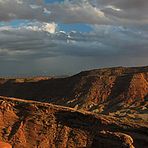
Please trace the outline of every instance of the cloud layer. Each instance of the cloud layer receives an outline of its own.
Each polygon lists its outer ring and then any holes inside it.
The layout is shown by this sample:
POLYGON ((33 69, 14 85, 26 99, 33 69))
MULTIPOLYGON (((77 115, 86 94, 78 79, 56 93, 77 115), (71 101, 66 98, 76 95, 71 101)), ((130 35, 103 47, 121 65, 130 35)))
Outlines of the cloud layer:
MULTIPOLYGON (((86 33, 71 31, 73 32, 66 32, 60 31, 54 32, 56 24, 49 24, 45 23, 45 24, 41 26, 34 25, 27 26, 23 26, 18 28, 8 27, 0 27, 0 45, 1 57, 10 56, 10 57, 25 58, 30 57, 32 60, 33 54, 35 59, 46 57, 66 55, 87 57, 90 56, 94 57, 95 56, 101 57, 102 56, 129 56, 127 57, 133 56, 138 57, 140 56, 145 57, 148 53, 147 46, 148 48, 148 41, 147 43, 148 37, 147 32, 143 31, 144 30, 138 31, 135 29, 120 27, 97 25, 92 26, 93 30, 90 32, 86 33)), ((10 58, 5 58, 6 61, 10 58)), ((34 24, 39 24, 38 22, 34 24)))
POLYGON ((49 16, 47 15, 46 14, 43 7, 41 6, 43 5, 38 5, 37 1, 35 2, 28 0, 0 0, 0 21, 9 21, 15 19, 22 19, 35 20, 33 19, 40 21, 45 21, 49 20, 49 16))
POLYGON ((4 0, 6 1, 0 0, 0 21, 8 21, 14 19, 25 19, 41 21, 47 22, 52 21, 66 23, 78 23, 97 24, 130 25, 128 24, 135 25, 139 25, 148 24, 148 8, 147 10, 148 5, 148 1, 146 0, 119 0, 121 1, 115 0, 65 0, 64 2, 60 3, 56 2, 51 4, 51 3, 46 4, 43 0, 4 0))
POLYGON ((61 4, 61 3, 50 4, 47 9, 50 11, 50 18, 52 21, 56 21, 66 23, 79 23, 96 24, 100 24, 121 25, 139 25, 148 24, 148 2, 145 0, 119 0, 78 0, 80 1, 75 0, 69 1, 68 0, 61 4))
POLYGON ((147 58, 148 56, 148 15, 148 4, 147 0, 78 0, 66 0, 63 2, 46 3, 42 0, 0 0, 0 22, 8 22, 12 20, 30 20, 30 23, 15 26, 9 25, 4 25, 0 27, 0 66, 1 70, 0 75, 9 73, 14 74, 21 74, 33 73, 46 73, 50 72, 53 74, 63 74, 66 70, 69 73, 74 73, 83 69, 91 68, 95 68, 103 66, 120 66, 118 65, 129 66, 146 65, 148 62, 147 58), (75 31, 65 32, 58 27, 58 23, 73 24, 81 23, 90 25, 92 29, 90 32, 81 32, 75 31), (11 69, 15 69, 13 73, 11 69))

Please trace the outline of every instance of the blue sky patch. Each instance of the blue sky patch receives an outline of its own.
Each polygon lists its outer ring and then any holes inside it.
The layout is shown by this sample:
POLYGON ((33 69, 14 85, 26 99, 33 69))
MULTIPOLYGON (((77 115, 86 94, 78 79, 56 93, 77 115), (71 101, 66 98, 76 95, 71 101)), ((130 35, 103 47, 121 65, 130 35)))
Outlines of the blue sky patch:
POLYGON ((58 29, 66 32, 74 31, 83 32, 90 32, 92 29, 89 25, 85 24, 58 24, 58 29))
POLYGON ((47 3, 51 3, 60 2, 64 2, 64 0, 44 0, 46 4, 47 3))

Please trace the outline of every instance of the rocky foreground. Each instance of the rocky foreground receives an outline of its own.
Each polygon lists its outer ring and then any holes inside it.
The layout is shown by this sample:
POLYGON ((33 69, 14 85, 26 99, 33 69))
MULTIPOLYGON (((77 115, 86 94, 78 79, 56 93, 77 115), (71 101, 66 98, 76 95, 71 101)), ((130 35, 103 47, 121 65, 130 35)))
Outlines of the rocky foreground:
POLYGON ((141 148, 146 148, 148 144, 148 126, 147 122, 142 122, 138 121, 134 123, 135 122, 127 122, 123 120, 114 117, 103 115, 98 115, 93 113, 82 111, 78 111, 71 108, 54 105, 48 103, 44 103, 22 100, 13 98, 12 99, 5 97, 0 97, 0 139, 11 144, 15 148, 55 148, 63 148, 70 147, 74 148, 81 147, 112 148, 110 147, 119 148, 134 148, 132 147, 141 148))

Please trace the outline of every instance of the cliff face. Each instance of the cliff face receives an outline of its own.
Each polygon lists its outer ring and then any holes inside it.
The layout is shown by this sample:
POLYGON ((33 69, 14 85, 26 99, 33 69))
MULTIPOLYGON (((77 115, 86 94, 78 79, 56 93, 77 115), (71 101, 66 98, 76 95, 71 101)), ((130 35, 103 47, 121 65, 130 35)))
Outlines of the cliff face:
POLYGON ((7 80, 1 79, 0 84, 0 95, 20 98, 27 99, 35 100, 43 102, 49 102, 55 104, 66 106, 79 109, 83 109, 89 111, 108 114, 114 112, 128 108, 134 107, 139 108, 139 111, 143 111, 142 110, 141 106, 147 107, 148 83, 148 67, 142 67, 128 68, 119 67, 115 68, 110 68, 94 70, 82 72, 78 74, 71 77, 63 78, 49 78, 36 80, 36 79, 29 80, 25 79, 9 79, 7 80))
POLYGON ((71 108, 54 105, 46 103, 35 102, 31 101, 27 101, 13 98, 12 99, 5 97, 0 97, 0 139, 6 142, 11 144, 15 148, 36 148, 34 147, 43 148, 50 148, 81 147, 94 147, 108 148, 112 147, 117 148, 146 148, 148 144, 148 127, 146 122, 141 123, 138 121, 135 123, 129 122, 115 118, 110 116, 93 114, 93 113, 82 111, 81 112, 71 108))

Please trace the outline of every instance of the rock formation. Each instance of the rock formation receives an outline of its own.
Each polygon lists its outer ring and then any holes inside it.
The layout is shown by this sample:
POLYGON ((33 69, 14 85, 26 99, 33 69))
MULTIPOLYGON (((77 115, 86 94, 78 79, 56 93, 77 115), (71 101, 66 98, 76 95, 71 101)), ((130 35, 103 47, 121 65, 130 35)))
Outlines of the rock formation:
POLYGON ((103 115, 99 115, 92 113, 84 111, 78 111, 71 108, 54 105, 47 103, 42 103, 33 101, 29 101, 12 98, 12 99, 5 97, 0 97, 0 139, 3 139, 3 141, 8 142, 15 148, 36 148, 34 147, 43 148, 50 148, 81 147, 90 147, 95 148, 99 147, 103 148, 108 148, 112 147, 117 148, 146 148, 148 144, 148 125, 146 122, 140 123, 138 120, 137 123, 128 122, 114 117, 103 115))
POLYGON ((101 148, 147 148, 148 142, 148 67, 138 67, 130 68, 119 67, 115 68, 108 68, 85 71, 70 77, 60 78, 45 77, 35 78, 9 78, 11 79, 1 78, 0 82, 0 141, 10 143, 15 148, 63 148, 70 147, 75 148, 79 147, 96 148, 100 147, 101 148))

